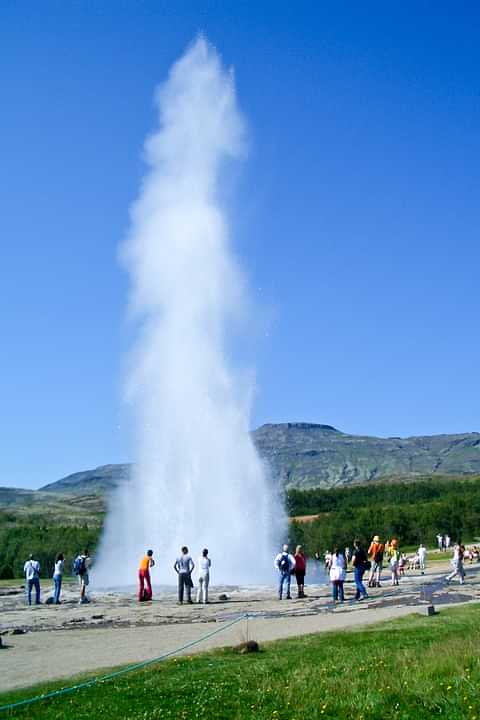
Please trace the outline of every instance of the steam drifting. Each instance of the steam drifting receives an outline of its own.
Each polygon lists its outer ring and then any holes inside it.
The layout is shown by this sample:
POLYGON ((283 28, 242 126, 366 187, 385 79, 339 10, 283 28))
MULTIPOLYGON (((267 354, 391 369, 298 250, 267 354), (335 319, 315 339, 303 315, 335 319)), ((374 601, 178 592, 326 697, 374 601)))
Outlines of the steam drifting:
POLYGON ((244 124, 237 108, 233 76, 223 68, 215 50, 201 37, 173 67, 166 83, 158 88, 155 99, 159 112, 159 129, 145 142, 146 159, 150 167, 131 212, 131 230, 121 254, 131 277, 131 307, 139 323, 139 335, 126 390, 134 409, 137 432, 137 456, 132 480, 118 489, 112 498, 95 572, 98 584, 117 585, 134 583, 140 557, 148 547, 155 551, 154 581, 170 583, 176 578, 171 567, 181 545, 188 544, 195 560, 204 546, 210 549, 213 582, 251 583, 268 580, 272 575, 273 538, 281 531, 282 513, 249 435, 249 391, 228 365, 226 331, 235 315, 244 310, 245 288, 229 245, 227 221, 219 200, 220 184, 231 160, 241 153, 244 142, 244 124))

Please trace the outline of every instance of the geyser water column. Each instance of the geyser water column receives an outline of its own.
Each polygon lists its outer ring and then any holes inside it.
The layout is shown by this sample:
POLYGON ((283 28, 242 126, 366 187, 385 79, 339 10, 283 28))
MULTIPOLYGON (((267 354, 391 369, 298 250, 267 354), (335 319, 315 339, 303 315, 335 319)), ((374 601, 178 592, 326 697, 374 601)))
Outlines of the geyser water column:
POLYGON ((195 559, 206 546, 211 551, 213 583, 253 583, 273 580, 273 553, 285 527, 281 505, 249 436, 249 390, 227 362, 227 329, 244 305, 245 288, 231 250, 225 214, 219 200, 220 183, 227 169, 225 161, 236 157, 242 151, 244 124, 237 108, 232 74, 224 69, 215 50, 201 37, 171 69, 168 81, 155 93, 161 126, 146 142, 146 159, 150 167, 132 210, 131 230, 121 253, 131 277, 131 306, 140 327, 126 390, 133 406, 137 431, 137 456, 131 481, 119 487, 111 501, 96 563, 95 582, 101 586, 135 583, 139 559, 147 548, 155 550, 154 580, 170 584, 176 581, 172 566, 182 544, 188 545, 195 559))

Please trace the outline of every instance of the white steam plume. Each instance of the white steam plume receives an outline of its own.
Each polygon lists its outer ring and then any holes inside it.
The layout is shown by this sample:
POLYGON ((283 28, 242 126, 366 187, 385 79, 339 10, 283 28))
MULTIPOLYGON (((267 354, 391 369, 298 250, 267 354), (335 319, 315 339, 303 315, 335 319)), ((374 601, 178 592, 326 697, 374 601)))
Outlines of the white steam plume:
POLYGON ((122 253, 132 282, 131 304, 141 323, 141 336, 136 348, 127 389, 134 405, 138 434, 138 455, 131 482, 117 489, 108 515, 95 572, 97 584, 118 585, 134 583, 140 558, 147 548, 153 548, 157 562, 153 580, 171 584, 175 578, 172 566, 182 544, 188 545, 195 559, 206 546, 211 551, 213 583, 248 583, 271 579, 274 539, 282 530, 283 515, 249 435, 249 393, 228 366, 226 356, 226 333, 229 323, 244 305, 245 290, 229 245, 227 222, 218 198, 226 160, 237 157, 243 146, 244 124, 237 108, 232 74, 225 71, 215 50, 201 37, 173 67, 167 81, 156 93, 161 126, 146 142, 146 157, 150 168, 132 211, 132 227, 122 253))

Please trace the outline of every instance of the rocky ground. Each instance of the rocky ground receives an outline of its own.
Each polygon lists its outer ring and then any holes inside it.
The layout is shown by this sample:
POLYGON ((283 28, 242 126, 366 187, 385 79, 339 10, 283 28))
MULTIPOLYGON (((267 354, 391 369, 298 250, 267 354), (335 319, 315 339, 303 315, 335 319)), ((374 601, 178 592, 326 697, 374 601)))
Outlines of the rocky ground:
MULTIPOLYGON (((89 605, 78 605, 78 587, 73 583, 65 583, 62 604, 26 607, 23 584, 13 581, 0 587, 0 636, 4 647, 1 651, 0 691, 121 664, 149 659, 197 641, 216 630, 226 629, 182 652, 191 652, 238 643, 248 638, 264 641, 297 635, 362 625, 425 610, 432 600, 436 607, 480 600, 480 564, 467 567, 467 583, 461 587, 455 579, 449 586, 443 580, 450 567, 444 563, 432 563, 424 577, 417 572, 409 573, 397 588, 391 588, 386 577, 381 588, 370 590, 370 600, 358 603, 353 600, 354 587, 350 572, 346 586, 346 603, 333 605, 328 584, 307 586, 308 598, 277 601, 274 587, 212 587, 210 605, 177 605, 174 588, 164 588, 156 592, 153 602, 142 604, 137 603, 134 592, 91 593, 89 605), (228 628, 229 623, 239 618, 239 622, 228 628)), ((42 589, 45 597, 50 593, 50 583, 45 583, 42 589)))

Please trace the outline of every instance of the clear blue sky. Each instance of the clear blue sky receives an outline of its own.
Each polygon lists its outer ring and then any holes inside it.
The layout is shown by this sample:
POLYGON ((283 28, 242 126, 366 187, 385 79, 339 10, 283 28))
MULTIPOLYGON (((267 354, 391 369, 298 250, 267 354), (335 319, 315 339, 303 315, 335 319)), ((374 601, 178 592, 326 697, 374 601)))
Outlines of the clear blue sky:
POLYGON ((74 471, 131 458, 127 421, 121 401, 122 365, 129 340, 125 317, 127 278, 117 262, 117 248, 128 226, 128 211, 144 171, 140 152, 146 135, 154 126, 153 90, 198 31, 203 31, 235 70, 240 104, 250 123, 250 152, 240 174, 234 222, 235 243, 252 288, 258 321, 244 354, 257 370, 257 393, 252 424, 286 421, 324 421, 352 434, 405 435, 478 430, 480 360, 478 275, 480 262, 480 9, 473 3, 363 3, 122 1, 28 2, 3 0, 0 11, 1 143, 0 182, 1 261, 0 266, 0 485, 39 486, 74 471))

